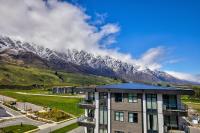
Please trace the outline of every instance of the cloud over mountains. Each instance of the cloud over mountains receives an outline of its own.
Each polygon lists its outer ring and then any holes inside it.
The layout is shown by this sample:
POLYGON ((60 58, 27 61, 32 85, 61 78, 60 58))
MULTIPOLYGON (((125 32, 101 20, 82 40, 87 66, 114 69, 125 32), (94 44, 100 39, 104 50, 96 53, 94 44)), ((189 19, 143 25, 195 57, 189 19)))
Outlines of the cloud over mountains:
MULTIPOLYGON (((92 17, 85 13, 84 9, 76 5, 71 4, 67 2, 63 2, 55 0, 49 0, 45 1, 41 0, 0 0, 0 35, 10 36, 11 37, 41 45, 47 47, 51 49, 55 49, 63 52, 67 49, 73 49, 82 50, 86 51, 95 55, 107 56, 107 55, 113 58, 136 65, 140 66, 140 70, 147 68, 147 67, 153 70, 162 68, 162 66, 166 60, 165 56, 166 52, 166 48, 162 47, 151 48, 144 53, 138 58, 133 58, 132 54, 119 52, 119 48, 112 46, 115 48, 108 48, 109 45, 113 45, 117 42, 116 37, 118 33, 121 30, 119 25, 116 23, 106 23, 105 18, 107 16, 106 13, 101 15, 97 13, 96 17, 93 23, 91 23, 92 17)), ((171 71, 166 71, 170 74, 181 79, 190 79, 193 81, 200 81, 191 75, 184 74, 171 71)), ((168 60, 168 63, 174 63, 176 60, 168 60)))
POLYGON ((160 56, 163 52, 164 49, 160 47, 156 48, 152 48, 145 53, 138 59, 134 59, 131 54, 118 52, 118 48, 111 48, 106 47, 116 42, 116 35, 120 30, 119 24, 107 23, 102 23, 99 21, 103 21, 104 17, 99 20, 97 20, 98 24, 97 25, 89 23, 91 16, 87 15, 83 9, 79 7, 66 2, 62 2, 55 0, 50 0, 46 1, 40 0, 1 0, 0 9, 0 34, 31 42, 42 45, 49 48, 59 50, 64 52, 67 48, 71 49, 84 50, 91 53, 104 56, 108 55, 114 58, 127 62, 141 66, 141 70, 142 69, 147 67, 151 69, 158 69, 161 67, 160 62, 160 56))

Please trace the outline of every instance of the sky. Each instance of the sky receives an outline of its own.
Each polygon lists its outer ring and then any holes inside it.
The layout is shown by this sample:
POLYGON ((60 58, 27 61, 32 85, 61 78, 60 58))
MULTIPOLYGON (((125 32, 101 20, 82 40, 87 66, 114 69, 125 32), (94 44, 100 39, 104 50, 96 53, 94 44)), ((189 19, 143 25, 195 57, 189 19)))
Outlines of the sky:
POLYGON ((100 55, 104 56, 108 55, 119 60, 140 66, 140 70, 147 68, 147 67, 153 70, 161 70, 181 79, 187 79, 200 82, 200 61, 199 59, 200 55, 199 51, 200 47, 200 15, 200 1, 196 0, 151 0, 153 1, 143 0, 138 1, 134 0, 69 0, 62 1, 50 0, 41 1, 43 0, 0 0, 0 34, 42 45, 49 48, 59 50, 63 52, 68 48, 88 51, 96 55, 100 55))

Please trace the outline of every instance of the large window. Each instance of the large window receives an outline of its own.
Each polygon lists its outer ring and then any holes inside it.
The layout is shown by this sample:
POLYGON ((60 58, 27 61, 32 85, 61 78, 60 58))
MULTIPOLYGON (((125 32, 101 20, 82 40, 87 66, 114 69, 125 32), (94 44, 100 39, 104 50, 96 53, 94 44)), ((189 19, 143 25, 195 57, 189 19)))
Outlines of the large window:
POLYGON ((164 116, 164 125, 167 126, 168 129, 178 129, 178 117, 176 116, 164 116))
POLYGON ((158 125, 157 114, 148 114, 147 117, 147 121, 148 133, 153 133, 157 132, 158 128, 158 125))
POLYGON ((115 102, 123 102, 123 93, 115 93, 115 102))
POLYGON ((177 107, 177 96, 175 95, 163 95, 163 99, 164 105, 165 105, 167 109, 176 109, 177 107))
POLYGON ((128 121, 131 123, 137 123, 138 121, 138 114, 136 113, 129 112, 128 115, 128 121))
POLYGON ((115 112, 115 120, 118 121, 124 121, 124 112, 115 112))
POLYGON ((100 93, 99 94, 99 99, 107 99, 108 97, 108 93, 102 92, 100 93))
POLYGON ((100 105, 100 119, 99 120, 100 124, 107 125, 108 117, 107 107, 102 106, 102 108, 100 105))
POLYGON ((99 129, 99 132, 102 133, 107 133, 107 129, 99 129))
POLYGON ((146 95, 147 99, 146 97, 147 103, 147 109, 155 109, 153 110, 157 109, 157 98, 156 94, 148 94, 146 95))
POLYGON ((130 103, 137 102, 137 94, 135 94, 129 93, 128 96, 128 102, 130 103))

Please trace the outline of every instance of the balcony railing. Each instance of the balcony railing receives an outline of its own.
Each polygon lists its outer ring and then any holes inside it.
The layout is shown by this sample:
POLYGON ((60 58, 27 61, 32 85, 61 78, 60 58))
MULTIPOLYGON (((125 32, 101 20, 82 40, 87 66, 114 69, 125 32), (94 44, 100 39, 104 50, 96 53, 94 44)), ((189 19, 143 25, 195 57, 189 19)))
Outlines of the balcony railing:
POLYGON ((92 117, 82 116, 78 118, 78 122, 77 120, 79 126, 82 126, 94 128, 95 126, 95 118, 92 117))
POLYGON ((170 114, 174 113, 178 113, 178 114, 183 116, 187 116, 188 110, 188 106, 186 104, 180 103, 182 104, 178 104, 177 107, 173 108, 175 107, 168 107, 167 105, 163 105, 163 109, 164 113, 170 114))
POLYGON ((85 100, 81 101, 79 104, 78 103, 79 107, 86 109, 95 109, 95 101, 91 100, 85 100))

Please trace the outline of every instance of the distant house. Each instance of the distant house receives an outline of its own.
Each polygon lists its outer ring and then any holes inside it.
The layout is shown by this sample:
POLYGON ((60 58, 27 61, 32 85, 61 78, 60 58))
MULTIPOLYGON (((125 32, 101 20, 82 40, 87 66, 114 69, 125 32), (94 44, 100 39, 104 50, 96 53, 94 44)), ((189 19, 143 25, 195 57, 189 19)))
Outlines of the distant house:
POLYGON ((61 86, 63 87, 56 86, 58 87, 53 87, 52 89, 52 93, 55 94, 78 94, 82 93, 79 89, 75 89, 77 88, 73 86, 61 86))

